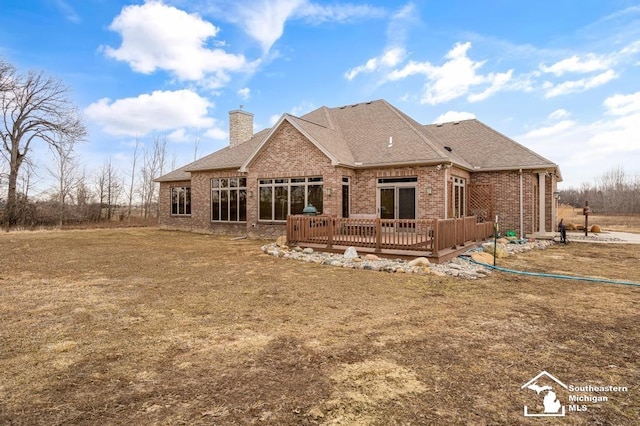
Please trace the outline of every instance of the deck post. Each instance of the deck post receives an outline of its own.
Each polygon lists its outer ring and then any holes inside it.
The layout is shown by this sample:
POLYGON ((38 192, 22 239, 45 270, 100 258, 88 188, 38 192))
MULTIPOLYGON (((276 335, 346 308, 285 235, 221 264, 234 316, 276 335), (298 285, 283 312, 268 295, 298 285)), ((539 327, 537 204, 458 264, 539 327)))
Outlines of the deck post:
POLYGON ((438 256, 439 246, 439 237, 438 226, 439 220, 437 219, 433 219, 432 224, 433 222, 433 242, 432 240, 433 253, 436 257, 438 256))
POLYGON ((329 216, 328 221, 328 231, 327 248, 330 249, 333 247, 334 224, 334 218, 329 216))
POLYGON ((376 241, 375 252, 381 252, 381 241, 382 235, 381 218, 377 217, 376 216, 375 223, 375 231, 376 241))
POLYGON ((467 240, 466 232, 467 228, 466 223, 467 221, 463 215, 462 222, 463 230, 462 245, 463 246, 464 246, 467 240))

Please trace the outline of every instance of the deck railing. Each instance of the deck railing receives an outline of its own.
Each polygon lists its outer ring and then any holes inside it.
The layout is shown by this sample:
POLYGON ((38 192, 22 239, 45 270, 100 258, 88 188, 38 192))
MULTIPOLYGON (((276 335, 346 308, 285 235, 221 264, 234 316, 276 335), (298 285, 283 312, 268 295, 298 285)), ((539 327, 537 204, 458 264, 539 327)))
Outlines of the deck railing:
POLYGON ((475 216, 456 219, 383 219, 343 218, 328 216, 314 216, 292 215, 287 218, 287 241, 291 244, 320 244, 331 250, 334 246, 348 246, 372 248, 377 252, 385 250, 404 250, 428 253, 437 256, 440 250, 462 246, 469 242, 481 240, 493 236, 493 223, 478 223, 475 216))

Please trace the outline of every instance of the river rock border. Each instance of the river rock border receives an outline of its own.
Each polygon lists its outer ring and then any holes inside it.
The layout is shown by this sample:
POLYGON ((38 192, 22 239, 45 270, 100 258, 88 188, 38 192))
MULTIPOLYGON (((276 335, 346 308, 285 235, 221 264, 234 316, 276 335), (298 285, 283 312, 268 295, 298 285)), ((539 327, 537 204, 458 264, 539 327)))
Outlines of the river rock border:
MULTIPOLYGON (((359 255, 354 247, 349 247, 344 254, 329 253, 316 251, 310 247, 297 247, 289 248, 280 241, 264 245, 261 248, 264 253, 275 257, 337 267, 397 273, 433 274, 439 276, 450 276, 468 279, 476 279, 485 277, 491 273, 490 269, 469 261, 465 255, 441 264, 431 264, 427 258, 419 257, 409 261, 401 259, 391 259, 381 258, 373 254, 359 255)), ((523 242, 519 244, 504 244, 509 255, 535 249, 544 249, 554 242, 546 240, 523 242)))

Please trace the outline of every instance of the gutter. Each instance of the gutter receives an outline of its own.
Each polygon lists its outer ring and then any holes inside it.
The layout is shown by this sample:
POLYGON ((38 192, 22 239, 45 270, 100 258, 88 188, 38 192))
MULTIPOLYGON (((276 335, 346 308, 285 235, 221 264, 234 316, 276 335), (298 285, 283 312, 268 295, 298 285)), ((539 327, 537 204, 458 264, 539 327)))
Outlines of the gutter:
POLYGON ((520 223, 520 238, 523 238, 524 234, 524 211, 523 184, 523 171, 521 168, 519 171, 519 191, 520 223))

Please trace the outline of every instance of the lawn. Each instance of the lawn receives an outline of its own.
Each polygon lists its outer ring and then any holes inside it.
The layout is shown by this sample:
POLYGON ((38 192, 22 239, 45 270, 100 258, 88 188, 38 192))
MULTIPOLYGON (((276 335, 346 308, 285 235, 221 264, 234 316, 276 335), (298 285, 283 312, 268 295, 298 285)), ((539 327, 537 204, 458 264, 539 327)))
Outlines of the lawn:
MULTIPOLYGON (((585 403, 588 411, 568 412, 564 424, 633 424, 640 413, 640 288, 499 273, 480 280, 344 269, 275 258, 260 253, 260 241, 137 228, 123 229, 0 233, 0 424, 265 424, 269 425, 512 424, 541 424, 541 420, 523 418, 523 405, 542 410, 541 395, 520 387, 544 369, 569 386, 627 386, 629 391, 604 393, 610 400, 599 403, 585 403)), ((640 281, 640 246, 571 243, 499 260, 501 267, 640 281)), ((558 400, 569 407, 568 392, 555 386, 558 400)))

